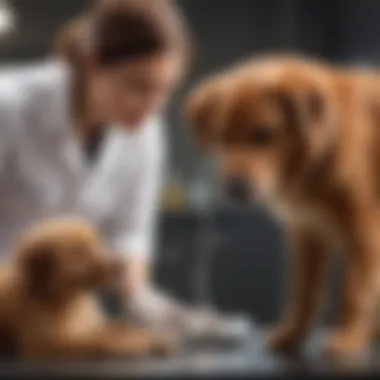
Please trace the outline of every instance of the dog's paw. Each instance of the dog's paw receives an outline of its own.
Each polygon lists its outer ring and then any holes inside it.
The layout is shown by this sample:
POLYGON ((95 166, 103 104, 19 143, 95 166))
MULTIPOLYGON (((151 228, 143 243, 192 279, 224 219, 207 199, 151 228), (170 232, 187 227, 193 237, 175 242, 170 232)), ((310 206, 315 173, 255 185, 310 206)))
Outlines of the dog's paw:
POLYGON ((266 339, 266 345, 271 349, 282 353, 289 354, 297 353, 299 349, 302 342, 302 335, 295 329, 289 328, 284 326, 280 326, 268 332, 266 339))
POLYGON ((342 332, 335 332, 330 338, 324 349, 324 355, 326 359, 333 360, 357 360, 365 357, 366 349, 366 340, 353 334, 342 332))
POLYGON ((151 346, 150 351, 153 356, 158 356, 162 357, 170 355, 173 355, 179 351, 180 345, 179 340, 173 337, 170 337, 158 336, 154 338, 153 338, 151 346))

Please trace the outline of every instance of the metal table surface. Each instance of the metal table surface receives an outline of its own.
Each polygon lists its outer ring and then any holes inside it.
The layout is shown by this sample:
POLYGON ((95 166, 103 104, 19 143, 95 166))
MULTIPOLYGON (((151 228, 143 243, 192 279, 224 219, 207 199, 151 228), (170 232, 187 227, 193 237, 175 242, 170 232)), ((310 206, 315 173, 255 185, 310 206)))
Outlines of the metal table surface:
POLYGON ((322 343, 325 339, 327 333, 317 332, 305 347, 303 356, 292 359, 278 356, 265 349, 262 343, 262 332, 254 331, 244 344, 233 347, 218 347, 214 346, 193 348, 189 348, 173 357, 165 359, 151 359, 131 362, 125 361, 104 361, 88 363, 58 363, 41 367, 22 364, 18 362, 0 362, 0 378, 27 379, 34 378, 38 379, 49 378, 60 379, 81 378, 102 379, 100 378, 119 379, 133 377, 152 377, 156 378, 213 376, 217 378, 223 376, 256 376, 260 375, 271 376, 278 378, 291 375, 306 374, 318 374, 322 375, 331 374, 350 374, 354 371, 363 375, 376 373, 380 372, 378 349, 375 346, 369 358, 364 362, 348 366, 348 363, 330 364, 323 360, 320 355, 322 343))

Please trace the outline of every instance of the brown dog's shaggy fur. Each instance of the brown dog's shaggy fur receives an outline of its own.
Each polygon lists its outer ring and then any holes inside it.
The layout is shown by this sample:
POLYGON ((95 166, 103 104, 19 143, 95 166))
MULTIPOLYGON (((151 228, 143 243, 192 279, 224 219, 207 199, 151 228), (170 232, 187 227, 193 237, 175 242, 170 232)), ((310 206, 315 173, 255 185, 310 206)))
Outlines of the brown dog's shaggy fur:
POLYGON ((332 67, 326 64, 295 57, 282 57, 278 56, 255 61, 230 70, 200 85, 189 98, 188 117, 202 146, 214 149, 220 153, 222 170, 227 184, 231 177, 240 178, 245 184, 246 192, 267 205, 283 221, 293 247, 293 265, 291 295, 286 316, 269 340, 274 348, 285 350, 296 348, 310 329, 320 307, 324 279, 332 251, 343 247, 347 253, 347 266, 342 299, 340 323, 327 345, 326 353, 336 356, 360 353, 367 345, 374 328, 373 321, 380 294, 380 148, 380 77, 370 72, 332 67))
POLYGON ((24 358, 34 360, 87 358, 94 356, 109 356, 134 357, 154 353, 158 354, 168 352, 175 347, 169 337, 161 337, 138 329, 123 323, 115 323, 107 322, 99 309, 95 295, 96 290, 112 282, 121 270, 121 264, 104 249, 95 231, 84 222, 77 220, 63 220, 47 221, 26 232, 15 252, 10 263, 0 269, 0 342, 3 350, 24 358))

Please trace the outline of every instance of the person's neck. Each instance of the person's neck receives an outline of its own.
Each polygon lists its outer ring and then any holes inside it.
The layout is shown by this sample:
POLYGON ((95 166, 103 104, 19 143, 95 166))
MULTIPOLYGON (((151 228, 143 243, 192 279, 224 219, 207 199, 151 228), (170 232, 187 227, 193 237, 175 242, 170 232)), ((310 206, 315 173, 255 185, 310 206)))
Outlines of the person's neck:
POLYGON ((89 139, 95 134, 96 136, 101 128, 102 130, 105 124, 102 118, 90 111, 95 108, 88 104, 81 110, 83 111, 77 115, 77 121, 78 133, 82 141, 86 142, 89 139))
POLYGON ((98 107, 92 103, 88 93, 87 81, 84 75, 77 70, 74 78, 72 102, 72 110, 75 128, 77 134, 81 142, 85 145, 87 144, 88 140, 91 140, 94 134, 97 135, 104 125, 102 118, 93 110, 98 110, 98 107))

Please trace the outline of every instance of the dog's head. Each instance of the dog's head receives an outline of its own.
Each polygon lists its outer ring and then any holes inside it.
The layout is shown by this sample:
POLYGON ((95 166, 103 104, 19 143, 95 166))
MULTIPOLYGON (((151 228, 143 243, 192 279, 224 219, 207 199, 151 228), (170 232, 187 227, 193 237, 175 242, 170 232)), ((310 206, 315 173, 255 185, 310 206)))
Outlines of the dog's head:
POLYGON ((332 80, 332 70, 318 64, 297 59, 276 58, 252 62, 231 70, 208 82, 200 85, 189 98, 188 117, 198 139, 204 145, 218 152, 221 159, 222 172, 230 195, 241 200, 250 198, 253 194, 261 199, 269 199, 279 195, 309 173, 325 156, 330 149, 337 127, 337 117, 338 107, 332 80))
POLYGON ((232 75, 225 75, 221 74, 208 79, 195 89, 189 98, 186 107, 186 117, 194 130, 196 139, 199 147, 204 151, 213 150, 220 131, 225 120, 223 111, 228 100, 229 90, 233 85, 232 75))
POLYGON ((21 242, 16 250, 14 259, 22 277, 31 293, 37 297, 46 296, 54 299, 64 296, 70 296, 78 292, 95 289, 107 285, 122 269, 121 263, 105 250, 96 231, 84 221, 71 219, 61 219, 43 222, 27 231, 21 238, 21 242))

